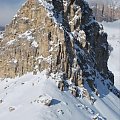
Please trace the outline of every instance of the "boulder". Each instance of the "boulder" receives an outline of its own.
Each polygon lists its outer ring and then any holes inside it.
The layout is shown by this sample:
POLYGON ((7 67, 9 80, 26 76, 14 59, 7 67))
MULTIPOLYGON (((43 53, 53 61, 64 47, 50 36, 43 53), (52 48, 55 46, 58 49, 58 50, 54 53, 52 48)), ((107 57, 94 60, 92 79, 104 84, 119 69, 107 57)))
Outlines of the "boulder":
POLYGON ((52 97, 46 94, 42 95, 40 95, 37 101, 41 101, 39 102, 47 106, 50 106, 52 101, 52 97))
POLYGON ((9 107, 9 111, 11 112, 15 110, 15 108, 13 107, 9 107))

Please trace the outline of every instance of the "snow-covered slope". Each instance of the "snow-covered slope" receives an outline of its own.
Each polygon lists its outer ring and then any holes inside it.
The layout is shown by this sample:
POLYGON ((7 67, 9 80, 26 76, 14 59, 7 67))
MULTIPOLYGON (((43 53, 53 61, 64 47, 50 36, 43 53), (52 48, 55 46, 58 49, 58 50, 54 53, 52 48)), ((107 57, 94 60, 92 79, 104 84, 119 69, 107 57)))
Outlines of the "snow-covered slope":
POLYGON ((94 117, 95 119, 94 120, 119 120, 120 115, 119 113, 120 109, 119 106, 120 102, 118 98, 114 95, 111 93, 100 99, 100 98, 94 95, 94 96, 96 100, 94 104, 91 104, 91 101, 84 97, 82 98, 76 98, 68 91, 70 90, 60 91, 57 87, 55 81, 55 79, 51 77, 47 78, 45 70, 43 72, 36 75, 32 75, 32 73, 29 73, 19 78, 19 77, 15 79, 5 79, 0 81, 0 120, 52 120, 93 120, 94 117), (52 102, 50 106, 47 106, 39 102, 40 95, 41 97, 42 95, 44 100, 44 96, 51 96, 46 98, 48 98, 48 99, 52 97, 52 102))
POLYGON ((120 0, 85 0, 90 3, 96 3, 94 4, 99 3, 104 4, 102 3, 107 4, 116 4, 116 6, 120 6, 120 0))
POLYGON ((111 46, 113 49, 110 54, 109 60, 108 62, 108 66, 110 70, 114 73, 115 85, 120 91, 120 20, 117 21, 113 22, 106 23, 108 22, 102 22, 102 23, 104 27, 105 31, 107 31, 108 35, 108 41, 111 46))

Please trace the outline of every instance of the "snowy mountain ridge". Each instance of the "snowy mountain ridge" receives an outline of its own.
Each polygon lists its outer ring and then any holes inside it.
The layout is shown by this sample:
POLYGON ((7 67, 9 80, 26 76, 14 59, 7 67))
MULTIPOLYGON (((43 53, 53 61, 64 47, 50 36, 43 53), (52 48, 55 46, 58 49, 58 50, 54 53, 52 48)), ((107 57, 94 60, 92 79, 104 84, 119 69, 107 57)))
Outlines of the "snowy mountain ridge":
POLYGON ((0 119, 11 120, 16 120, 14 119, 23 120, 27 120, 25 119, 34 120, 52 120, 50 119, 57 120, 66 120, 66 119, 70 120, 74 119, 77 120, 81 119, 82 120, 110 120, 114 119, 115 120, 119 120, 119 110, 120 110, 118 106, 120 102, 119 100, 114 94, 110 93, 104 97, 102 98, 97 97, 95 94, 93 94, 96 100, 93 105, 92 102, 85 97, 81 97, 75 98, 67 89, 63 92, 60 91, 57 87, 55 82, 54 75, 52 75, 53 77, 48 78, 45 71, 41 72, 43 73, 39 73, 36 75, 32 75, 32 73, 27 74, 19 78, 18 76, 16 79, 5 79, 1 81, 0 82, 0 98, 2 101, 2 103, 0 103, 0 119), (45 105, 39 101, 39 96, 44 96, 46 100, 45 95, 49 95, 52 99, 52 103, 51 103, 50 107, 45 105), (112 102, 112 101, 116 101, 117 102, 112 102))

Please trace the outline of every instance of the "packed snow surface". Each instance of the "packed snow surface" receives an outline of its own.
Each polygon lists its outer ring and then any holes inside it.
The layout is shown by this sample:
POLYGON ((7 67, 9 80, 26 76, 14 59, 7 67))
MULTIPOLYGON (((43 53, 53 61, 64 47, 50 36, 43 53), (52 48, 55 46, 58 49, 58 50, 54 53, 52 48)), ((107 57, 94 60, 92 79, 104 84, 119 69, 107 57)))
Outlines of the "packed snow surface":
POLYGON ((14 79, 0 79, 0 120, 74 120, 93 120, 93 118, 96 118, 96 120, 119 120, 120 116, 120 112, 119 114, 120 109, 119 107, 120 103, 119 99, 114 95, 110 93, 106 95, 102 98, 100 98, 94 95, 94 96, 96 100, 94 104, 91 104, 90 100, 86 98, 76 98, 71 94, 69 90, 61 91, 57 88, 55 80, 53 77, 47 77, 46 75, 46 71, 41 72, 43 73, 39 73, 36 75, 31 74, 33 73, 29 73, 21 77, 17 77, 14 79), (45 105, 46 101, 48 102, 46 103, 50 102, 50 106, 45 105))
POLYGON ((102 23, 104 27, 105 32, 107 32, 108 36, 108 41, 111 47, 112 47, 111 50, 110 56, 109 58, 108 65, 109 69, 113 72, 115 81, 115 85, 120 91, 120 20, 113 22, 102 22, 102 23))

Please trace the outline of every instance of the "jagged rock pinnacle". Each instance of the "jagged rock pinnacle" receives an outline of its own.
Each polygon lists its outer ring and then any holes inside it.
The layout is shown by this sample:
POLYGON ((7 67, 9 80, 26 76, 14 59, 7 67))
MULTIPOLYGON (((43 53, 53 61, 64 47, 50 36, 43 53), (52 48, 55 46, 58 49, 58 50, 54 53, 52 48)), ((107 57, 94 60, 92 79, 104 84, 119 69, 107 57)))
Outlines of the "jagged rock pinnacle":
POLYGON ((83 0, 72 0, 71 2, 62 0, 58 1, 53 0, 46 1, 48 0, 28 0, 21 8, 8 26, 6 26, 4 36, 0 44, 0 51, 1 49, 0 58, 0 65, 1 69, 0 73, 0 77, 11 77, 20 76, 29 72, 33 72, 33 74, 37 74, 37 72, 46 69, 50 72, 63 72, 68 80, 70 79, 78 86, 85 83, 87 81, 92 90, 95 91, 94 81, 98 80, 108 80, 108 85, 112 86, 114 82, 114 77, 112 73, 107 69, 108 51, 107 34, 101 31, 99 25, 96 21, 88 4, 83 0))

